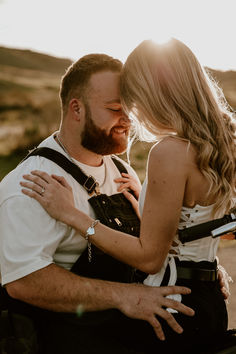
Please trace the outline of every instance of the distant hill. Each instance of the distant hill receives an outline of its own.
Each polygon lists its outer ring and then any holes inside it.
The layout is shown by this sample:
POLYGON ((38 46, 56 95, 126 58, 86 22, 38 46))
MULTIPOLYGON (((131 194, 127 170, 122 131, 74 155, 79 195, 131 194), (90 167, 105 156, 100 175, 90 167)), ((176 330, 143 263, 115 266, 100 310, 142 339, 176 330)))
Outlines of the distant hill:
POLYGON ((4 47, 0 47, 0 156, 6 156, 17 150, 36 145, 42 139, 53 131, 58 128, 60 120, 60 104, 58 94, 61 77, 72 62, 70 59, 63 59, 27 50, 13 49, 4 47))
POLYGON ((225 96, 228 102, 233 109, 236 110, 236 71, 231 71, 233 70, 228 71, 212 70, 214 69, 206 68, 208 69, 206 70, 210 72, 212 76, 223 90, 225 96))
POLYGON ((68 59, 59 58, 40 53, 34 52, 30 50, 11 49, 6 47, 0 47, 0 65, 4 65, 13 67, 18 68, 36 70, 42 71, 44 72, 55 73, 60 75, 64 73, 65 69, 70 65, 72 61, 68 59))

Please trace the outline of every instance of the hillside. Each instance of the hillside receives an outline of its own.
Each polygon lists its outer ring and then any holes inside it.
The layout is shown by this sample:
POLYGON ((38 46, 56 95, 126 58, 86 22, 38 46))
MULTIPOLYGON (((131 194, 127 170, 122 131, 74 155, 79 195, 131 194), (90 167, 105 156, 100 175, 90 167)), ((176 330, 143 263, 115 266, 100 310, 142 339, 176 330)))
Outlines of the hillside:
POLYGON ((223 71, 215 70, 208 68, 207 67, 207 71, 209 71, 211 75, 216 81, 223 90, 225 96, 230 106, 235 110, 236 110, 236 71, 231 71, 233 70, 227 71, 223 71))
POLYGON ((67 59, 59 58, 40 53, 35 52, 28 50, 12 49, 4 47, 0 47, 0 65, 10 66, 15 68, 26 69, 41 71, 61 75, 67 67, 71 64, 71 60, 67 59))
POLYGON ((66 69, 72 62, 68 59, 62 59, 26 50, 11 49, 0 47, 0 155, 6 156, 17 150, 22 149, 35 144, 58 127, 60 116, 60 110, 58 92, 61 77, 64 73, 66 69))
MULTIPOLYGON (((0 162, 1 166, 0 173, 0 179, 14 166, 25 153, 26 149, 36 145, 39 141, 58 128, 60 120, 60 107, 58 95, 60 80, 66 69, 72 62, 68 59, 63 59, 27 50, 12 49, 4 47, 0 47, 0 162)), ((211 74, 223 89, 225 95, 230 105, 236 110, 236 71, 218 71, 207 68, 211 74)), ((146 157, 150 147, 149 144, 136 143, 131 152, 131 161, 137 171, 142 181, 144 177, 146 157)))

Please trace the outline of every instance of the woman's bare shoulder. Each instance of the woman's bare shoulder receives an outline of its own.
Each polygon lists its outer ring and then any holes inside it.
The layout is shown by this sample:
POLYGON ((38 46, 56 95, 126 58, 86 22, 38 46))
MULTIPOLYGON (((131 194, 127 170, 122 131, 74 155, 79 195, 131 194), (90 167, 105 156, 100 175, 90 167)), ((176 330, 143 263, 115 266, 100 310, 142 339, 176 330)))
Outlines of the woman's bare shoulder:
POLYGON ((170 199, 175 196, 179 200, 178 198, 183 199, 184 192, 190 169, 190 164, 185 157, 188 150, 188 142, 170 137, 166 137, 161 141, 153 146, 149 154, 148 167, 148 179, 149 191, 153 193, 152 197, 159 195, 168 195, 170 199))
POLYGON ((149 158, 154 159, 158 159, 159 162, 161 160, 166 161, 170 161, 170 160, 174 163, 180 160, 183 162, 190 158, 190 159, 193 157, 194 151, 189 141, 184 140, 176 137, 173 137, 169 136, 171 137, 166 137, 155 144, 151 149, 149 154, 149 158))

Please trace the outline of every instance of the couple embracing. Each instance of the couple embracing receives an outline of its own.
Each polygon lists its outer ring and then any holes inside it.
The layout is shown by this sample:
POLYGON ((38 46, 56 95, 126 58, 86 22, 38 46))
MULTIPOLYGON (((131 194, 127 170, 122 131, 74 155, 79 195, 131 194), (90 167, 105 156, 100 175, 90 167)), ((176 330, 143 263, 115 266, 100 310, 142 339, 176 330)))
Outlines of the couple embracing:
POLYGON ((182 244, 178 236, 178 230, 223 216, 232 208, 235 194, 235 130, 232 116, 223 105, 215 87, 190 49, 178 40, 174 39, 165 44, 159 45, 144 40, 130 55, 124 65, 118 60, 102 54, 86 55, 70 66, 62 79, 60 91, 62 116, 60 130, 49 137, 0 183, 0 249, 1 283, 5 288, 14 311, 25 311, 34 320, 38 333, 41 353, 200 353, 206 339, 214 341, 227 331, 227 313, 224 299, 226 295, 218 277, 216 254, 219 240, 208 237, 182 244), (114 155, 126 151, 131 123, 141 135, 148 131, 156 142, 149 153, 146 176, 141 192, 137 176, 131 167, 114 155))

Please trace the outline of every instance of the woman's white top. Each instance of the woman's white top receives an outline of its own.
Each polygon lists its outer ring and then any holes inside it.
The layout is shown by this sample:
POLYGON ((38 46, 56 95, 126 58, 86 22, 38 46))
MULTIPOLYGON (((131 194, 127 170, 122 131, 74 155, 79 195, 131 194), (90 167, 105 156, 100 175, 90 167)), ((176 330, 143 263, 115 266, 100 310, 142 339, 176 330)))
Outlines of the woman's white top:
MULTIPOLYGON (((158 273, 150 275, 144 280, 144 284, 152 286, 160 286, 168 263, 170 267, 170 276, 168 285, 175 285, 177 278, 177 274, 176 265, 174 259, 176 257, 182 261, 195 261, 193 262, 208 261, 212 262, 215 260, 219 242, 219 238, 213 238, 210 236, 183 244, 179 239, 177 233, 173 241, 176 246, 171 248, 177 254, 168 254, 164 263, 161 269, 158 273)), ((214 204, 207 206, 201 206, 197 204, 194 208, 182 207, 178 229, 182 229, 208 221, 212 219, 212 212, 214 204)), ((146 192, 147 186, 147 180, 145 178, 139 200, 140 213, 142 214, 146 192)), ((181 295, 172 295, 167 297, 169 297, 178 301, 181 301, 181 295)), ((170 312, 176 312, 175 310, 169 309, 170 312)))

